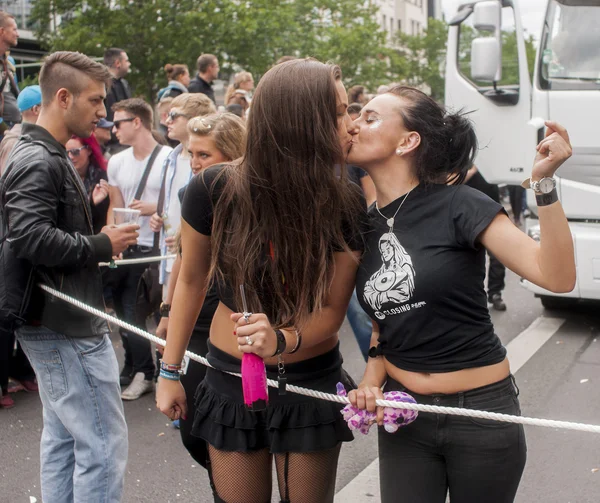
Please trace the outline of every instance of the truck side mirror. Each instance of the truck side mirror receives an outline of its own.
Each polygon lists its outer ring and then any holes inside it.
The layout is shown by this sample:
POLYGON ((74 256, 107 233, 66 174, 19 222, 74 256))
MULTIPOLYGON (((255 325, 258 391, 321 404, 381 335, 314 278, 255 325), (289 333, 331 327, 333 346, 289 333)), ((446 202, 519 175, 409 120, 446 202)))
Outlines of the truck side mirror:
POLYGON ((471 76, 473 80, 487 82, 499 82, 502 77, 502 35, 501 30, 502 8, 501 2, 494 0, 479 2, 474 5, 474 18, 473 25, 476 30, 486 32, 492 32, 494 37, 481 37, 473 40, 471 50, 471 76))
POLYGON ((477 38, 473 40, 471 51, 471 77, 474 81, 485 82, 499 82, 501 79, 501 73, 502 69, 500 56, 501 52, 501 48, 499 42, 496 38, 488 37, 483 38, 477 38))
POLYGON ((501 27, 501 13, 502 9, 501 2, 494 0, 489 0, 487 1, 479 2, 474 5, 474 18, 473 22, 475 30, 493 32, 495 33, 500 31, 501 27))

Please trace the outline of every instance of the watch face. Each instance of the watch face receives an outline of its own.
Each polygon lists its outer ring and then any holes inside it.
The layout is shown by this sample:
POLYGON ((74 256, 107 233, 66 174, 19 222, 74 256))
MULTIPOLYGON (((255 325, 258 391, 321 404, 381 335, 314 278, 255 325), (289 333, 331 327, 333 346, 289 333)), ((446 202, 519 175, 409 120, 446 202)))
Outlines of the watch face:
POLYGON ((555 187, 555 181, 551 178, 543 178, 539 183, 539 191, 544 194, 547 194, 551 192, 555 187))

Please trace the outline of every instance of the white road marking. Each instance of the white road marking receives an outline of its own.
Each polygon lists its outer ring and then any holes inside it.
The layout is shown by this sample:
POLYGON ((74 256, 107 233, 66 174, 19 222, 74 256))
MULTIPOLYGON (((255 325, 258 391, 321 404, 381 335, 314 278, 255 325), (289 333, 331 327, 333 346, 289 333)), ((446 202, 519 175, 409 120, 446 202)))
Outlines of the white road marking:
POLYGON ((534 321, 530 326, 506 346, 510 363, 512 373, 515 374, 561 327, 564 323, 566 319, 556 318, 550 318, 542 316, 534 321))
MULTIPOLYGON (((515 374, 560 328, 566 320, 558 318, 551 318, 540 316, 531 325, 517 336, 506 346, 512 373, 515 374)), ((371 502, 376 503, 380 502, 379 475, 378 459, 375 459, 355 478, 336 494, 335 503, 366 503, 371 502)), ((374 431, 369 434, 376 442, 376 435, 374 431)))

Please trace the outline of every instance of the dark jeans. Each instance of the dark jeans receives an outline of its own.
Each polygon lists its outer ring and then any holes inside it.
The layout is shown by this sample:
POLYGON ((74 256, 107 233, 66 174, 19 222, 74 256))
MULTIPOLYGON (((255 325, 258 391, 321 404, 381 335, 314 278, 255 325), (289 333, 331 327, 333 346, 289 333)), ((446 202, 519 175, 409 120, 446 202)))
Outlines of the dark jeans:
POLYGON ((10 335, 0 334, 0 388, 3 392, 7 392, 9 377, 19 380, 31 380, 35 377, 34 372, 28 360, 19 343, 18 343, 15 351, 15 333, 10 335))
MULTIPOLYGON (((495 294, 499 294, 504 290, 505 284, 505 269, 504 265, 488 252, 489 260, 490 258, 488 273, 488 299, 491 299, 491 296, 495 294)), ((500 203, 500 197, 498 185, 489 184, 478 171, 467 183, 470 186, 482 192, 496 202, 500 203)))
POLYGON ((516 223, 518 220, 519 222, 525 207, 523 196, 526 190, 522 187, 517 185, 509 185, 508 188, 509 193, 510 203, 513 213, 513 217, 516 223))
POLYGON ((488 274, 488 300, 495 294, 501 294, 505 287, 505 279, 506 269, 504 265, 490 253, 488 252, 489 261, 488 274))
MULTIPOLYGON (((197 387, 201 383, 205 376, 207 367, 201 363, 190 360, 186 374, 181 376, 181 382, 186 393, 186 398, 188 410, 187 415, 187 419, 180 419, 180 432, 183 445, 188 451, 194 460, 203 466, 206 466, 207 456, 207 449, 206 442, 202 439, 191 435, 191 431, 194 418, 195 407, 194 402, 197 387)), ((195 329, 192 335, 188 346, 188 350, 201 356, 206 356, 208 352, 208 348, 207 343, 209 335, 209 329, 207 326, 206 330, 199 330, 195 329)))
POLYGON ((347 317, 353 331, 361 352, 365 361, 367 361, 372 333, 372 324, 371 320, 365 311, 361 307, 357 297, 356 288, 352 295, 347 311, 347 317))
MULTIPOLYGON (((526 461, 526 446, 523 425, 441 414, 421 413, 416 421, 392 434, 385 432, 384 428, 379 428, 379 446, 381 503, 394 503, 400 500, 415 503, 444 503, 449 490, 451 503, 510 503, 514 500, 526 461)), ((421 404, 457 407, 520 415, 518 392, 512 376, 497 383, 465 392, 449 395, 421 395, 413 393, 395 381, 388 381, 384 391, 400 390, 408 392, 421 404)))
MULTIPOLYGON (((137 288, 140 278, 148 264, 134 264, 132 265, 123 265, 111 271, 110 285, 115 310, 118 318, 137 326, 135 313, 137 288)), ((124 372, 133 376, 138 372, 144 372, 146 379, 153 379, 155 369, 150 341, 138 335, 130 333, 123 329, 120 330, 125 356, 124 372)), ((122 255, 124 259, 140 258, 150 256, 152 251, 147 248, 131 247, 122 255)))

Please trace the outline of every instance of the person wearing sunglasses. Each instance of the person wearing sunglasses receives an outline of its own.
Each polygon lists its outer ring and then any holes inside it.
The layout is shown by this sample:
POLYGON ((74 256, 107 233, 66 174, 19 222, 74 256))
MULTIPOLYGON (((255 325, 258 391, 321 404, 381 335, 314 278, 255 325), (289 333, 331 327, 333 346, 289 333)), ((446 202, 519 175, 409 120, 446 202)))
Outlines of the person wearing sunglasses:
POLYGON ((82 180, 89 198, 92 210, 92 219, 95 232, 98 232, 106 224, 109 205, 109 192, 108 179, 106 171, 108 162, 104 159, 100 145, 96 138, 93 135, 88 138, 83 138, 75 136, 68 140, 66 144, 67 154, 72 163, 82 180))
MULTIPOLYGON (((202 117, 217 112, 213 102, 205 95, 200 93, 196 94, 185 93, 173 99, 171 108, 165 121, 168 139, 179 142, 178 146, 170 153, 164 167, 165 198, 164 207, 161 215, 155 212, 150 221, 150 226, 153 232, 161 232, 160 239, 161 255, 166 255, 169 248, 173 247, 175 234, 178 230, 181 217, 181 203, 178 197, 179 191, 188 184, 192 176, 188 146, 189 135, 187 127, 188 121, 193 117, 202 117)), ((160 263, 160 282, 163 286, 163 301, 167 293, 168 279, 173 266, 174 260, 167 260, 160 263)))
MULTIPOLYGON (((153 115, 152 108, 141 98, 132 98, 114 104, 113 130, 121 145, 132 147, 111 156, 108 165, 108 177, 110 200, 108 219, 112 222, 112 208, 128 208, 142 211, 139 220, 140 230, 137 244, 128 248, 123 254, 123 258, 130 259, 147 257, 158 253, 154 241, 154 233, 150 227, 150 217, 156 213, 162 178, 162 168, 172 148, 158 145, 152 134, 153 115), (149 169, 145 184, 141 183, 147 167, 149 169), (137 197, 138 188, 143 185, 141 195, 137 197), (156 156, 152 155, 156 148, 156 156)), ((121 329, 121 333, 125 354, 125 362, 121 374, 121 385, 124 389, 121 397, 125 400, 135 400, 154 389, 154 360, 150 342, 137 335, 121 329)), ((146 268, 146 264, 133 264, 123 268, 115 269, 112 280, 114 305, 118 316, 129 323, 141 325, 136 315, 137 289, 141 276, 146 268)))

